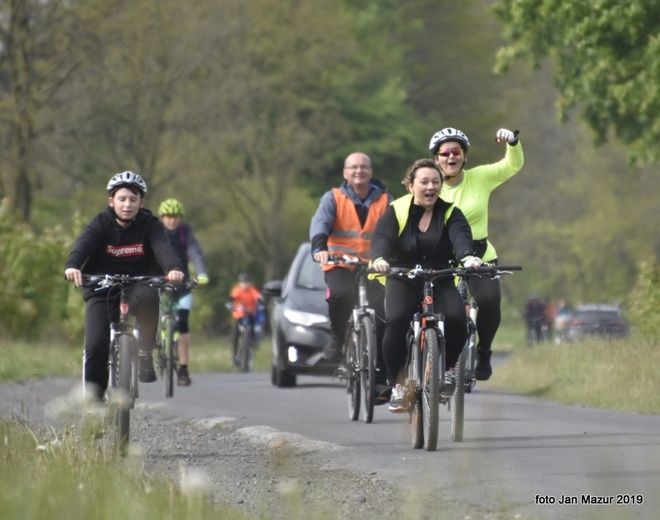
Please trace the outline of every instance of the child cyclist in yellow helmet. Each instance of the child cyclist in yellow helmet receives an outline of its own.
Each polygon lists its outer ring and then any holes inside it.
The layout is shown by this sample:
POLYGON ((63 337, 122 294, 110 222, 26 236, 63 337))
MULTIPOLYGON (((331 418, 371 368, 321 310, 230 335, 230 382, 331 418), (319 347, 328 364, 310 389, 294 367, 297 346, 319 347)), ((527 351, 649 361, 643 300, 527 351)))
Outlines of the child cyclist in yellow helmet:
MULTIPOLYGON (((183 205, 176 199, 168 198, 159 205, 158 213, 165 228, 167 237, 183 264, 186 278, 190 278, 189 267, 189 262, 193 263, 199 284, 209 283, 203 259, 203 251, 190 225, 181 222, 185 213, 183 205)), ((191 382, 188 365, 190 343, 189 316, 192 306, 192 295, 190 290, 184 287, 176 288, 175 297, 178 303, 178 324, 179 336, 178 347, 179 363, 178 386, 189 386, 191 382)))

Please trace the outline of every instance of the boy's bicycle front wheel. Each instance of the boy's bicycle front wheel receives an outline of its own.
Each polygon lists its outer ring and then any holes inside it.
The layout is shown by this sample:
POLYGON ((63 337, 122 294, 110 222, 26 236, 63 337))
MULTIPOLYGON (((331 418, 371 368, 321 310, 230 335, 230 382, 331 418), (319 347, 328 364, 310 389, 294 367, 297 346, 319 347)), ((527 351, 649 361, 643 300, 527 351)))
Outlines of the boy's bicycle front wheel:
POLYGON ((114 403, 112 403, 116 412, 116 447, 120 455, 127 455, 130 433, 130 410, 132 406, 131 384, 132 378, 132 369, 133 345, 130 337, 125 334, 121 334, 118 339, 118 347, 119 351, 118 360, 119 364, 117 372, 117 395, 114 395, 114 403))

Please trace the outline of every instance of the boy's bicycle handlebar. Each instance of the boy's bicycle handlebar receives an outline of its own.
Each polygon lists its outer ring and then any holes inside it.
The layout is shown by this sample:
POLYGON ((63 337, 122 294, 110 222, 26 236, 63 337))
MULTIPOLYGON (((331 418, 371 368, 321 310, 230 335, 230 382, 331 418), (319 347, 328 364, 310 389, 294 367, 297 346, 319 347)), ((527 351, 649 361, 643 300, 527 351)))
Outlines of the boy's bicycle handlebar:
POLYGON ((135 284, 142 283, 158 288, 163 288, 167 290, 173 290, 179 287, 184 287, 190 289, 194 288, 199 283, 195 280, 189 280, 182 282, 170 282, 166 276, 140 275, 136 276, 132 275, 119 274, 109 275, 111 274, 97 275, 83 274, 83 286, 89 287, 90 286, 98 285, 100 289, 118 286, 124 287, 135 284))

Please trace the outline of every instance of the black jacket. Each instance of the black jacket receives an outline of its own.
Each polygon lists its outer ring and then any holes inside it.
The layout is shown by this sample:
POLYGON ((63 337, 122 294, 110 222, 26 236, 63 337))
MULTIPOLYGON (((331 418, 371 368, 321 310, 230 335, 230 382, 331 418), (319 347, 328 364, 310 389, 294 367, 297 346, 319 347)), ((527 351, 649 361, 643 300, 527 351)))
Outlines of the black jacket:
MULTIPOLYGON (((184 271, 183 265, 166 236, 164 228, 158 218, 146 209, 141 209, 132 223, 125 227, 120 226, 116 221, 113 209, 108 207, 88 224, 75 242, 65 267, 79 269, 87 274, 163 275, 172 270, 184 271)), ((85 291, 85 297, 94 292, 93 288, 85 291)))
POLYGON ((424 208, 413 203, 412 197, 408 196, 411 202, 408 210, 407 219, 401 234, 399 234, 399 221, 396 214, 394 205, 390 205, 387 211, 378 221, 371 243, 371 259, 384 258, 392 267, 404 267, 411 268, 419 265, 424 268, 439 269, 447 268, 450 260, 461 259, 474 253, 471 229, 463 213, 456 207, 452 208, 449 217, 445 225, 445 216, 451 204, 439 198, 434 207, 434 214, 430 226, 426 233, 433 233, 440 238, 431 252, 425 254, 419 251, 417 241, 420 234, 418 224, 424 212, 424 208))

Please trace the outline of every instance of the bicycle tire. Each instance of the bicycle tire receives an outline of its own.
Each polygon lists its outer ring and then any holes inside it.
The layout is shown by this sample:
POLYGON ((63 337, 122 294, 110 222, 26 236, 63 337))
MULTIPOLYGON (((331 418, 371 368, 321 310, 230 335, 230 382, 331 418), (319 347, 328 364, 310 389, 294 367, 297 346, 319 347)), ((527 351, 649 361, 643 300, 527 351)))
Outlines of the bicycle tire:
POLYGON ((472 310, 471 315, 468 319, 469 333, 468 344, 465 363, 465 375, 466 385, 465 392, 470 394, 476 383, 475 373, 477 360, 476 357, 476 334, 477 334, 475 321, 476 317, 476 311, 473 319, 472 314, 472 310))
POLYGON ((357 421, 360 415, 361 395, 361 387, 359 367, 359 347, 357 343, 352 320, 349 324, 344 348, 345 354, 346 382, 347 397, 349 416, 350 421, 357 421))
POLYGON ((367 315, 362 317, 360 331, 360 376, 364 401, 363 416, 364 423, 371 423, 373 419, 376 393, 375 384, 376 342, 375 327, 371 316, 367 315))
POLYGON ((408 366, 407 389, 406 395, 409 396, 409 411, 410 415, 409 419, 410 423, 412 438, 412 445, 413 449, 421 449, 424 445, 424 439, 423 418, 421 394, 417 384, 417 374, 420 368, 419 361, 419 347, 415 342, 411 332, 408 343, 409 347, 410 359, 408 366))
POLYGON ((424 332, 424 341, 422 353, 421 376, 420 381, 422 402, 424 441, 426 451, 435 451, 437 447, 439 420, 439 403, 440 397, 441 375, 444 371, 444 338, 439 338, 438 331, 433 328, 427 328, 424 332))
POLYGON ((467 378, 468 351, 464 348, 459 357, 455 370, 455 377, 456 385, 455 390, 452 396, 451 408, 452 416, 452 439, 456 442, 461 442, 463 439, 464 425, 464 406, 466 386, 470 384, 467 378))
POLYGON ((130 435, 130 410, 132 406, 131 386, 132 382, 133 341, 128 334, 120 334, 118 338, 118 350, 119 348, 117 375, 117 384, 118 394, 114 404, 116 408, 116 447, 120 455, 124 456, 127 454, 130 435))
POLYGON ((164 352, 164 365, 163 376, 164 386, 164 395, 167 399, 173 397, 174 388, 175 366, 175 350, 174 337, 175 329, 173 316, 165 319, 165 325, 163 346, 164 352))

